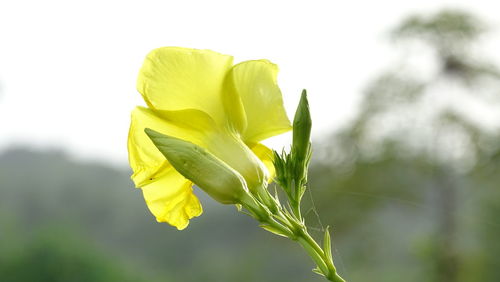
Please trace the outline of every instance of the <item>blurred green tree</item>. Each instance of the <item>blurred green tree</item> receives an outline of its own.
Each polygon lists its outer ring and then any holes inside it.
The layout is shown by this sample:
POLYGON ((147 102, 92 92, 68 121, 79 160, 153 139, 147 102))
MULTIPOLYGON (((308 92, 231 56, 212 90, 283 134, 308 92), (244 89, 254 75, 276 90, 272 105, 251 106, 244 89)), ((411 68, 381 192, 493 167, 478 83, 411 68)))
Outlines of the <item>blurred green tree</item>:
MULTIPOLYGON (((333 224, 342 236, 342 230, 358 230, 368 225, 371 230, 387 229, 377 220, 370 222, 376 214, 383 220, 392 220, 389 230, 379 231, 386 240, 365 239, 361 244, 352 243, 356 259, 367 260, 367 264, 372 264, 371 271, 379 271, 385 267, 376 260, 387 262, 391 246, 379 251, 369 244, 397 244, 405 236, 407 244, 415 244, 420 247, 405 254, 396 254, 396 260, 422 258, 421 262, 414 265, 406 281, 477 281, 478 256, 482 257, 480 262, 490 265, 490 269, 482 269, 480 281, 498 281, 499 264, 494 257, 488 257, 486 249, 480 251, 475 247, 483 241, 477 231, 484 217, 474 209, 478 208, 491 215, 500 216, 498 197, 487 197, 492 208, 482 207, 485 203, 480 195, 498 194, 497 180, 493 181, 493 174, 483 175, 484 171, 497 171, 500 167, 492 161, 499 152, 498 116, 500 103, 500 72, 489 60, 480 57, 481 52, 476 49, 486 29, 478 19, 468 13, 447 9, 431 16, 412 16, 392 31, 391 37, 400 47, 401 57, 395 65, 372 82, 364 94, 359 112, 348 126, 327 140, 328 145, 320 151, 329 155, 314 167, 310 182, 316 187, 328 186, 321 190, 319 199, 337 199, 330 201, 318 201, 318 209, 331 209, 333 224), (397 202, 399 212, 409 212, 399 205, 413 206, 420 210, 397 220, 392 219, 383 211, 391 208, 397 202), (335 179, 321 177, 326 174, 334 175, 335 179), (468 222, 471 216, 476 222, 468 222), (404 219, 414 221, 405 224, 404 219)), ((491 237, 494 229, 498 238, 498 226, 491 224, 482 235, 491 237)), ((389 274, 383 278, 376 278, 370 281, 394 281, 389 274)), ((489 248, 492 237, 482 248, 489 248)), ((360 241, 359 235, 353 237, 360 241)))

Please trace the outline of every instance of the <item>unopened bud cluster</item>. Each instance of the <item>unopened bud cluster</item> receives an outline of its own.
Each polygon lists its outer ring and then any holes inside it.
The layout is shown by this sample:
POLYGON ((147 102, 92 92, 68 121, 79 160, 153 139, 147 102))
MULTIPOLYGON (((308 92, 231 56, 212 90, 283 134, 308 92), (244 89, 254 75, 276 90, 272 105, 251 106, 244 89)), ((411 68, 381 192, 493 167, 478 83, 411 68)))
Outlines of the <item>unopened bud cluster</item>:
POLYGON ((307 177, 308 168, 312 153, 310 138, 312 124, 306 90, 303 90, 300 101, 295 114, 293 124, 293 141, 291 151, 288 155, 285 151, 281 153, 274 152, 274 163, 276 170, 276 181, 285 191, 291 202, 292 206, 298 215, 300 214, 300 201, 306 189, 307 177))

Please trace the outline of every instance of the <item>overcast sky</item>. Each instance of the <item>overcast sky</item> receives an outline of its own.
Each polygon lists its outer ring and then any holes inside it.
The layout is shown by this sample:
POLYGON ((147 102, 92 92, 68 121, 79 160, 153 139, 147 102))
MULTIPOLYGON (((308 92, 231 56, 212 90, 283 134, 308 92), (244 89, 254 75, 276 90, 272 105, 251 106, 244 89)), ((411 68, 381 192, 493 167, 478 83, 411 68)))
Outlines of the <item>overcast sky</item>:
MULTIPOLYGON (((409 14, 434 12, 444 7, 462 8, 476 14, 493 27, 498 25, 499 4, 492 0, 458 1, 421 0, 417 1, 270 1, 165 1, 106 1, 102 0, 70 1, 31 1, 13 0, 0 3, 0 150, 16 144, 27 144, 44 148, 63 148, 78 157, 110 161, 119 164, 125 164, 127 159, 126 142, 130 112, 135 106, 144 104, 135 88, 136 76, 146 54, 152 49, 162 46, 178 46, 213 50, 235 56, 235 62, 251 59, 269 59, 280 66, 279 82, 288 112, 291 117, 302 87, 308 89, 313 118, 313 138, 318 138, 343 124, 354 112, 359 94, 370 78, 394 61, 393 50, 386 41, 387 31, 409 14)), ((493 54, 500 46, 498 40, 490 42, 486 49, 493 54)), ((272 142, 273 146, 279 146, 287 142, 285 137, 272 142)))

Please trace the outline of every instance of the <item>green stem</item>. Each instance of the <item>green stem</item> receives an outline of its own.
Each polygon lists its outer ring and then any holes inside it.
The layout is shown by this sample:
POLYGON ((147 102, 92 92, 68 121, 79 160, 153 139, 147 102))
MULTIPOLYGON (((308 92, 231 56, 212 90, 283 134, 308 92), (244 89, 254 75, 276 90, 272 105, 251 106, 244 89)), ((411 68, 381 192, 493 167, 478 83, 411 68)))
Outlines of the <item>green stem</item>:
POLYGON ((326 255, 322 249, 310 235, 304 227, 300 232, 297 240, 306 251, 316 263, 321 270, 325 275, 325 276, 329 281, 342 282, 346 281, 340 277, 337 273, 333 261, 329 260, 326 255))
POLYGON ((307 240, 303 237, 299 237, 298 239, 297 237, 297 242, 305 249, 308 254, 314 261, 318 267, 323 273, 327 273, 329 272, 328 267, 326 263, 323 258, 322 253, 317 251, 313 244, 312 244, 307 240))
POLYGON ((241 198, 241 203, 250 213, 254 217, 261 223, 272 227, 276 230, 278 230, 280 235, 283 235, 299 243, 313 260, 321 271, 329 281, 338 282, 346 282, 337 273, 333 261, 330 260, 324 251, 308 233, 306 228, 303 224, 301 220, 287 211, 283 210, 281 206, 275 205, 272 207, 268 207, 263 203, 249 193, 245 195, 241 198), (269 212, 274 211, 272 214, 269 212))
POLYGON ((298 201, 294 201, 293 203, 292 201, 292 211, 294 214, 294 215, 299 221, 303 219, 302 218, 300 207, 300 203, 298 201))
POLYGON ((243 207, 249 211, 251 216, 258 220, 260 223, 267 224, 271 226, 280 231, 288 237, 293 236, 293 234, 289 228, 290 224, 289 220, 285 217, 281 215, 281 211, 279 209, 275 204, 271 209, 274 211, 273 215, 277 213, 280 214, 279 218, 280 222, 276 221, 271 214, 270 208, 268 208, 265 204, 261 203, 256 197, 249 193, 245 193, 245 194, 241 196, 240 203, 243 207))

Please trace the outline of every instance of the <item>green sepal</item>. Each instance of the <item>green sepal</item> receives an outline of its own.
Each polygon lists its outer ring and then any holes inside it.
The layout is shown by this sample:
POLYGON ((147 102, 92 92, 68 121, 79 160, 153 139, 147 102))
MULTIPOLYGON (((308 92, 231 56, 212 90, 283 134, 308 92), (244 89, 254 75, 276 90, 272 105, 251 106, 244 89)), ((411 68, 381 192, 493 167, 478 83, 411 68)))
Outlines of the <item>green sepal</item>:
POLYGON ((287 158, 289 158, 287 153, 283 150, 281 154, 273 150, 273 164, 275 168, 275 182, 285 189, 289 188, 288 187, 287 182, 289 177, 288 176, 288 165, 287 158))

